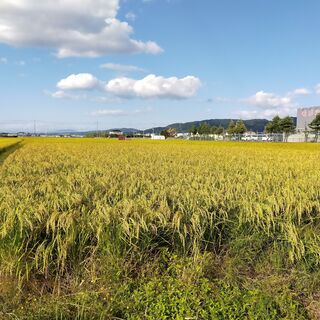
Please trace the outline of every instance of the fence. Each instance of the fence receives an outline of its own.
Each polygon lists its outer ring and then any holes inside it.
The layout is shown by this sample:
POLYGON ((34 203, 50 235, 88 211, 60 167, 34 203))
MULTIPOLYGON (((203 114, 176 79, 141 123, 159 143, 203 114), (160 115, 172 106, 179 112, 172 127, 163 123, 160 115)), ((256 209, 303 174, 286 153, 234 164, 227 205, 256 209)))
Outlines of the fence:
POLYGON ((220 141, 239 141, 266 142, 282 142, 286 141, 287 138, 283 133, 275 134, 255 133, 253 134, 237 134, 231 135, 225 134, 221 135, 211 134, 203 134, 189 135, 186 139, 193 140, 199 140, 220 141))

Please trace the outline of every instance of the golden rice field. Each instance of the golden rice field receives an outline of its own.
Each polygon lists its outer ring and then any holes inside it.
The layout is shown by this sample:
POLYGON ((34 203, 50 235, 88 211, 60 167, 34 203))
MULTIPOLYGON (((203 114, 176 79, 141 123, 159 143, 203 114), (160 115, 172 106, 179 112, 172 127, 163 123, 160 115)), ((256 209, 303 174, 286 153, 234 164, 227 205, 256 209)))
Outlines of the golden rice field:
POLYGON ((15 138, 0 138, 0 152, 4 150, 8 147, 14 144, 20 143, 21 139, 15 138))
POLYGON ((15 151, 7 155, 0 167, 0 319, 214 319, 320 319, 320 144, 294 144, 128 140, 116 141, 105 139, 39 139, 24 139, 15 151))

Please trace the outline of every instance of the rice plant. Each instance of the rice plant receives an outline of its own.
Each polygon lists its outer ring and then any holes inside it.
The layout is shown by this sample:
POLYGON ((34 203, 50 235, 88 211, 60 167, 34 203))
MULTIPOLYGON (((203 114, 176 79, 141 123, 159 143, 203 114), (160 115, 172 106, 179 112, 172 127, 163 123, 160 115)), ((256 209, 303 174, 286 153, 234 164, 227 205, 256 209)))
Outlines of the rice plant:
POLYGON ((271 144, 167 141, 120 141, 89 139, 25 139, 21 148, 8 156, 0 168, 0 299, 5 307, 3 313, 23 318, 22 314, 33 314, 35 319, 55 317, 63 319, 106 319, 111 318, 142 319, 183 319, 190 317, 197 319, 263 319, 253 317, 260 307, 271 312, 266 319, 307 319, 316 315, 314 304, 318 302, 316 293, 318 289, 317 271, 320 265, 320 146, 315 144, 271 144), (236 295, 240 301, 247 299, 268 299, 265 305, 252 304, 252 309, 234 310, 234 318, 230 310, 222 316, 226 302, 222 296, 223 292, 236 295), (160 306, 156 289, 157 280, 161 289, 173 296, 162 296, 160 306), (22 301, 34 301, 25 305, 31 313, 18 309, 22 301), (200 294, 199 306, 190 301, 193 294, 200 294), (35 313, 40 307, 33 299, 46 306, 38 317, 35 313), (155 305, 168 311, 152 311, 155 305), (200 292, 189 289, 199 284, 200 292), (188 307, 176 307, 187 300, 188 307), (285 296, 286 298, 280 302, 275 297, 285 296), (178 290, 179 286, 185 286, 183 293, 178 290), (169 307, 171 299, 177 302, 169 307), (291 290, 283 289, 290 285, 291 290))
POLYGON ((7 147, 9 147, 21 142, 21 139, 15 138, 0 138, 0 153, 3 152, 9 148, 7 147))

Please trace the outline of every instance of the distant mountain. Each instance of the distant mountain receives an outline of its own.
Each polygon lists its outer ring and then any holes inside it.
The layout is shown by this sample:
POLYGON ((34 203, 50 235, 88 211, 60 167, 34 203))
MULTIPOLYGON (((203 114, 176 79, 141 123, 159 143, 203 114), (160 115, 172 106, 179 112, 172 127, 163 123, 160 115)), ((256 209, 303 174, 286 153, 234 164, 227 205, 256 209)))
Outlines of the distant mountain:
MULTIPOLYGON (((175 128, 178 132, 183 133, 188 133, 193 126, 199 127, 202 124, 206 123, 210 126, 222 127, 226 129, 228 126, 231 120, 236 121, 240 119, 208 119, 206 120, 195 121, 183 123, 175 123, 162 127, 156 127, 145 130, 141 130, 133 128, 116 128, 104 130, 99 130, 100 134, 101 133, 117 130, 120 130, 126 134, 139 133, 153 133, 158 134, 162 131, 169 128, 175 128)), ((245 125, 248 130, 256 132, 263 132, 265 127, 270 121, 266 119, 251 119, 249 120, 244 120, 245 125)), ((78 134, 82 135, 93 134, 97 132, 96 130, 87 131, 63 130, 60 130, 50 134, 78 134)), ((295 127, 297 122, 297 117, 292 117, 295 127)))
POLYGON ((129 134, 136 133, 141 131, 141 130, 133 128, 119 128, 115 129, 116 128, 108 130, 107 131, 121 130, 120 131, 127 134, 129 134))
POLYGON ((65 134, 78 134, 78 131, 73 129, 63 129, 61 130, 56 130, 53 132, 48 133, 50 134, 54 134, 58 135, 62 134, 60 135, 65 134))
MULTIPOLYGON (((97 132, 97 130, 84 131, 68 130, 56 130, 58 131, 50 132, 50 135, 64 135, 68 134, 75 135, 82 135, 93 134, 97 132)), ((98 130, 99 133, 103 133, 117 130, 121 131, 126 134, 130 134, 138 132, 140 132, 142 131, 134 128, 114 128, 112 129, 102 130, 98 130)))
MULTIPOLYGON (((174 123, 164 127, 159 127, 151 128, 145 131, 145 133, 150 133, 154 132, 158 134, 162 131, 169 128, 175 128, 178 132, 185 133, 189 132, 190 129, 194 126, 198 127, 202 124, 206 123, 210 126, 222 127, 226 129, 228 126, 231 120, 236 121, 240 119, 208 119, 206 120, 197 121, 182 123, 174 123)), ((268 124, 269 120, 265 119, 253 119, 249 120, 243 120, 248 130, 256 132, 263 132, 266 125, 268 124)), ((294 116, 293 119, 294 123, 296 124, 296 119, 294 116)))

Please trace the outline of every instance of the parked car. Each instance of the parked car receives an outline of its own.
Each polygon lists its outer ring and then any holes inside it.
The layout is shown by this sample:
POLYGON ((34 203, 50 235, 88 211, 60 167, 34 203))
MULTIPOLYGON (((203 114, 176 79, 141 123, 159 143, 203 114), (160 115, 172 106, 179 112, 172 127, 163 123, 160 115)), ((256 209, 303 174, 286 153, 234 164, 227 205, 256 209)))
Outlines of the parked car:
POLYGON ((242 139, 244 141, 258 141, 258 136, 254 135, 249 135, 247 136, 243 136, 242 139))
POLYGON ((268 136, 264 136, 262 137, 262 141, 268 142, 266 141, 272 141, 272 138, 268 136))

